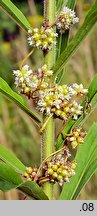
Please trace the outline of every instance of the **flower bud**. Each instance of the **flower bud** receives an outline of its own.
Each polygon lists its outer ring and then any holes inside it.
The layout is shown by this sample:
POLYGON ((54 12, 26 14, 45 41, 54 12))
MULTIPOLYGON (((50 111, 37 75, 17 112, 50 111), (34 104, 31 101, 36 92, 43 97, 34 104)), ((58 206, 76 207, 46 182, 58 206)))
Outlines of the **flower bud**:
POLYGON ((55 163, 52 167, 53 171, 57 171, 58 167, 55 163))
POLYGON ((28 174, 31 174, 33 170, 31 167, 27 167, 26 170, 28 174))
POLYGON ((62 175, 58 175, 57 179, 58 181, 63 180, 63 179, 62 175))
POLYGON ((52 176, 53 178, 57 178, 58 176, 58 175, 55 171, 52 176))
POLYGON ((50 167, 47 171, 47 172, 49 175, 53 175, 53 169, 51 168, 50 167))
POLYGON ((67 169, 66 171, 65 168, 62 172, 62 175, 63 177, 68 175, 67 169))

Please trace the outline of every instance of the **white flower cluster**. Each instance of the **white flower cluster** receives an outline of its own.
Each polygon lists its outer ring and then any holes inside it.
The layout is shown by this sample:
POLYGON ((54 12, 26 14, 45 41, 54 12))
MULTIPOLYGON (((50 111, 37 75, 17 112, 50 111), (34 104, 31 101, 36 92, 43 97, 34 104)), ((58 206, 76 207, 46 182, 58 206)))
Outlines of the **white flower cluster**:
POLYGON ((53 28, 46 28, 42 26, 40 29, 36 28, 35 27, 32 31, 31 28, 28 32, 29 35, 28 40, 29 45, 43 50, 50 50, 52 48, 53 44, 56 44, 56 37, 58 36, 56 32, 55 34, 53 28))
POLYGON ((64 85, 60 86, 61 85, 56 85, 53 87, 51 87, 50 82, 50 78, 53 74, 53 70, 48 70, 47 65, 44 65, 36 71, 32 71, 32 69, 30 69, 28 65, 24 65, 20 70, 14 70, 13 73, 15 76, 15 83, 16 87, 19 87, 21 93, 26 95, 30 98, 35 99, 33 100, 37 99, 36 102, 38 110, 47 115, 53 114, 54 116, 59 118, 62 119, 67 120, 72 117, 75 121, 78 117, 78 116, 82 114, 82 107, 78 102, 79 97, 83 95, 86 95, 88 91, 87 89, 84 89, 82 84, 79 85, 75 83, 71 86, 64 85))
POLYGON ((72 117, 72 118, 76 120, 78 117, 78 116, 82 114, 82 107, 79 103, 78 105, 77 99, 79 99, 79 96, 83 96, 82 95, 87 93, 88 91, 88 90, 83 88, 83 85, 74 84, 70 87, 66 85, 60 86, 56 85, 54 88, 50 89, 45 89, 45 90, 43 93, 41 90, 40 98, 37 104, 38 105, 38 109, 42 112, 44 112, 47 114, 45 115, 50 115, 52 113, 56 116, 62 119, 66 120, 72 117))
POLYGON ((75 16, 77 15, 75 14, 74 10, 69 9, 68 7, 64 6, 61 12, 60 13, 59 18, 59 22, 57 24, 58 29, 60 29, 60 32, 64 32, 64 31, 69 29, 71 25, 79 22, 79 18, 75 16))
POLYGON ((50 76, 52 76, 53 72, 52 70, 48 70, 47 67, 47 65, 43 65, 43 67, 38 69, 37 71, 31 71, 33 70, 28 68, 30 67, 27 65, 24 66, 20 69, 22 70, 14 70, 13 73, 15 76, 15 83, 16 87, 19 87, 20 88, 20 92, 27 95, 27 96, 31 97, 36 90, 39 91, 41 89, 42 91, 46 88, 48 87, 49 83, 50 76))

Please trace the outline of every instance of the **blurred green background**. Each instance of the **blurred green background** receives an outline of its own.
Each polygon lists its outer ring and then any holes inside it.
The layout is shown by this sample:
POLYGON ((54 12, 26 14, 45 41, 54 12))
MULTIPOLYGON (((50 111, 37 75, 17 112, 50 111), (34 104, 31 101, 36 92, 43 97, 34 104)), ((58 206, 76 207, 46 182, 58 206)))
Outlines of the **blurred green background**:
MULTIPOLYGON (((6 99, 3 95, 0 94, 0 142, 6 147, 11 149, 17 156, 26 166, 30 166, 39 165, 40 161, 41 138, 38 133, 38 130, 30 118, 14 104, 6 99)), ((29 48, 27 42, 27 36, 24 31, 22 31, 0 7, 0 76, 7 81, 10 86, 14 89, 14 78, 12 74, 12 70, 17 68, 22 59, 26 56, 29 51, 29 48)), ((82 44, 80 48, 68 64, 65 70, 65 74, 62 83, 66 83, 70 84, 74 82, 81 83, 87 88, 89 84, 93 78, 96 73, 97 63, 97 24, 92 31, 86 39, 82 44)), ((12 2, 17 5, 19 9, 23 12, 28 19, 32 26, 41 26, 43 19, 42 15, 43 13, 43 1, 37 0, 13 0, 12 2)), ((97 171, 90 180, 80 195, 79 199, 97 199, 97 171)), ((90 8, 94 1, 92 0, 78 0, 76 8, 77 15, 80 19, 79 28, 82 23, 86 14, 90 8)), ((11 191, 6 193, 0 192, 0 199, 10 200, 11 199, 22 199, 22 195, 16 190, 11 191)), ((27 62, 34 67, 40 67, 42 63, 42 56, 40 51, 36 51, 34 55, 27 62)), ((87 131, 93 122, 97 120, 96 113, 96 109, 85 124, 84 127, 87 131)), ((70 32, 70 40, 74 36, 77 30, 77 27, 73 27, 70 32)), ((34 105, 32 101, 27 101, 29 106, 34 109, 34 105)))

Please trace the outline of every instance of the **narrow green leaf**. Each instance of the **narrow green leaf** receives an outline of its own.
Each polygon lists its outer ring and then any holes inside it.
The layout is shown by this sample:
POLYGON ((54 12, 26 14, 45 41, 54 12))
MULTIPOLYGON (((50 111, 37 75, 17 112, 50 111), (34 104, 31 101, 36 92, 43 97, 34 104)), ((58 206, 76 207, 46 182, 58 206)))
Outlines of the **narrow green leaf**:
POLYGON ((56 4, 58 4, 56 6, 57 10, 56 8, 57 14, 58 16, 60 12, 60 11, 62 7, 62 6, 66 4, 67 0, 58 0, 56 4))
POLYGON ((16 188, 16 185, 13 184, 3 180, 0 180, 0 190, 4 192, 6 192, 12 189, 16 188))
POLYGON ((20 173, 24 173, 26 168, 22 162, 11 152, 2 145, 0 143, 0 159, 1 159, 8 164, 18 172, 20 173))
MULTIPOLYGON (((94 95, 93 99, 91 101, 91 108, 90 112, 86 115, 84 115, 84 114, 79 117, 77 121, 76 120, 73 126, 73 128, 80 126, 84 126, 83 125, 85 122, 89 117, 95 109, 97 106, 97 92, 96 95, 94 95)), ((84 107, 84 106, 83 105, 83 107, 84 107)))
MULTIPOLYGON (((97 105, 97 73, 94 78, 89 87, 88 92, 88 97, 89 101, 91 104, 91 110, 89 114, 85 116, 84 114, 80 116, 79 116, 78 120, 75 120, 77 121, 71 119, 64 128, 61 134, 58 138, 56 145, 56 150, 60 149, 62 147, 64 140, 65 142, 66 136, 63 134, 68 133, 69 133, 72 127, 75 128, 77 126, 81 125, 86 121, 89 116, 94 110, 97 105)), ((83 108, 85 107, 85 103, 83 101, 83 108)))
POLYGON ((2 162, 0 162, 0 190, 4 191, 8 191, 12 189, 16 188, 20 190, 27 195, 35 199, 40 200, 48 200, 48 197, 46 195, 43 191, 41 187, 39 187, 37 183, 33 181, 29 181, 23 182, 23 181, 19 174, 11 167, 9 165, 2 162))
POLYGON ((5 191, 12 190, 10 189, 16 188, 23 182, 19 174, 15 172, 15 170, 9 166, 9 165, 2 162, 0 162, 0 190, 5 191))
POLYGON ((90 85, 88 91, 88 95, 89 101, 90 103, 93 97, 94 97, 97 92, 97 74, 96 74, 93 80, 90 85))
POLYGON ((79 195, 81 191, 85 186, 86 184, 95 172, 97 168, 97 157, 95 160, 94 159, 92 163, 90 163, 90 167, 89 165, 85 172, 85 174, 84 174, 80 183, 76 190, 76 191, 73 197, 74 200, 77 199, 77 198, 79 195))
POLYGON ((73 197, 73 199, 77 199, 77 198, 79 195, 81 191, 86 184, 94 173, 96 171, 97 167, 97 148, 96 148, 91 157, 90 157, 88 162, 87 167, 84 174, 83 175, 83 176, 80 182, 78 187, 77 188, 73 197))
POLYGON ((68 61, 76 51, 77 50, 79 46, 82 42, 93 27, 95 24, 97 20, 97 0, 96 0, 95 4, 92 7, 88 13, 83 24, 77 33, 68 46, 65 50, 66 51, 63 51, 61 55, 57 61, 55 65, 53 71, 54 69, 54 73, 53 78, 54 80, 55 78, 60 72, 64 67, 68 61))
MULTIPOLYGON (((69 36, 69 31, 67 31, 63 34, 60 34, 57 40, 57 45, 58 49, 57 47, 58 53, 57 51, 58 55, 57 53, 58 58, 57 56, 58 59, 59 57, 63 51, 64 50, 65 50, 68 44, 69 36)), ((62 70, 58 75, 56 79, 56 83, 59 83, 62 79, 64 72, 65 68, 63 69, 62 70)))
POLYGON ((7 12, 9 16, 11 16, 15 21, 15 23, 16 21, 18 25, 27 31, 30 27, 31 29, 31 27, 28 21, 22 12, 9 0, 0 0, 0 5, 5 11, 6 12, 7 12))
POLYGON ((68 0, 67 5, 67 7, 73 10, 76 4, 76 1, 78 0, 68 0))
POLYGON ((57 14, 59 14, 60 10, 61 10, 63 5, 65 5, 70 8, 73 9, 76 3, 76 0, 58 0, 57 3, 57 7, 56 5, 57 9, 57 14))
POLYGON ((29 196, 37 200, 48 200, 48 198, 44 192, 43 192, 42 188, 37 185, 39 184, 37 184, 33 181, 28 181, 24 183, 20 186, 19 187, 20 190, 29 196))
POLYGON ((7 96, 8 99, 10 99, 15 102, 16 106, 17 104, 19 108, 20 108, 32 118, 36 123, 40 123, 41 121, 39 117, 37 117, 39 116, 33 113, 35 112, 30 111, 27 107, 23 98, 11 89, 7 83, 6 82, 6 81, 1 78, 0 79, 0 92, 2 93, 6 96, 7 96))
POLYGON ((77 162, 76 174, 75 176, 71 178, 71 180, 69 184, 65 183, 61 194, 60 199, 65 200, 71 200, 75 198, 79 195, 80 191, 88 180, 89 180, 90 177, 94 172, 96 168, 96 166, 93 166, 92 168, 93 162, 95 159, 94 155, 97 155, 97 123, 95 123, 90 129, 88 134, 85 138, 84 140, 84 144, 80 146, 77 152, 75 159, 77 162), (79 191, 79 187, 80 185, 80 189, 79 191))

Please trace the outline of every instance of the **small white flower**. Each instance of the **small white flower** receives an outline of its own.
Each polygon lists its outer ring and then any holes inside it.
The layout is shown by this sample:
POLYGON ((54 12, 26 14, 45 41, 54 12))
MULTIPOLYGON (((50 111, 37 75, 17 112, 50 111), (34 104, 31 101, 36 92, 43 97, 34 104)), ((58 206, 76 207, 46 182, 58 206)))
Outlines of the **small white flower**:
POLYGON ((52 70, 48 70, 46 73, 46 76, 52 76, 53 75, 53 71, 52 70))
POLYGON ((43 88, 47 88, 48 87, 48 83, 46 82, 45 82, 41 84, 42 89, 43 88))
POLYGON ((73 113, 74 113, 75 110, 73 106, 71 109, 72 114, 73 113))
POLYGON ((65 180, 68 184, 70 181, 68 177, 66 177, 65 180))
POLYGON ((39 29, 38 28, 35 28, 34 27, 33 32, 38 33, 39 31, 39 29))
POLYGON ((42 74, 42 69, 40 67, 38 70, 38 76, 40 77, 42 74))
POLYGON ((51 113, 51 110, 48 106, 46 109, 47 116, 48 115, 52 114, 51 113))
POLYGON ((41 113, 42 111, 42 114, 45 110, 46 109, 42 107, 40 110, 41 113))
POLYGON ((79 85, 75 83, 71 86, 74 88, 74 89, 77 95, 78 94, 87 94, 88 93, 88 89, 84 89, 83 85, 81 84, 79 85))
POLYGON ((23 66, 22 69, 23 70, 28 70, 29 66, 27 64, 23 66))
POLYGON ((64 100, 65 97, 63 93, 62 95, 60 92, 59 97, 60 99, 64 100))
POLYGON ((58 105, 60 105, 62 101, 60 100, 56 100, 56 102, 55 100, 53 104, 57 107, 57 105, 59 110, 60 106, 58 105))
POLYGON ((64 183, 64 180, 61 179, 59 182, 59 185, 62 187, 64 183))
POLYGON ((46 105, 46 103, 44 101, 40 100, 38 102, 38 106, 42 107, 46 105))
POLYGON ((76 92, 71 86, 68 88, 70 95, 75 95, 76 93, 76 92))
POLYGON ((75 139, 76 138, 72 136, 71 138, 70 136, 70 141, 74 141, 75 139))
POLYGON ((69 101, 71 97, 69 94, 67 95, 65 95, 65 99, 69 101))
POLYGON ((79 118, 77 117, 79 116, 75 115, 72 117, 76 120, 79 118))
POLYGON ((29 29, 28 32, 30 35, 32 33, 32 29, 29 29))
POLYGON ((18 70, 13 70, 13 74, 16 75, 20 73, 20 71, 18 70))
POLYGON ((74 176, 76 174, 74 170, 71 170, 72 176, 74 176))
POLYGON ((60 13, 59 18, 59 22, 57 24, 58 29, 59 28, 61 32, 65 32, 64 31, 69 29, 71 25, 72 25, 79 22, 79 18, 77 17, 76 16, 75 12, 67 7, 65 5, 60 13))
POLYGON ((68 158, 71 157, 71 154, 69 153, 67 154, 68 158))

